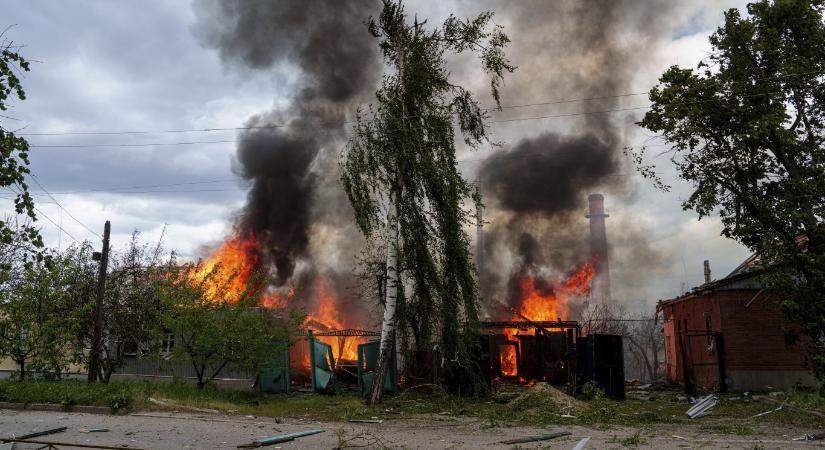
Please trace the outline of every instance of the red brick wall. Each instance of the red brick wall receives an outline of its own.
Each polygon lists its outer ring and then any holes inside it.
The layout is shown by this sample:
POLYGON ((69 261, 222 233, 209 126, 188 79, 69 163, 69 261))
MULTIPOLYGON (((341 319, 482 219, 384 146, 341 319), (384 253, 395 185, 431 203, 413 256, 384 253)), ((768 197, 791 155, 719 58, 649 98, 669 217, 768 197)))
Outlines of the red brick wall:
POLYGON ((760 294, 748 307, 744 306, 752 300, 758 291, 750 290, 732 290, 713 293, 721 306, 726 365, 727 370, 800 370, 805 368, 805 350, 800 344, 789 348, 785 344, 782 329, 783 314, 777 306, 771 302, 766 294, 760 294))
MULTIPOLYGON (((695 296, 663 306, 667 372, 668 382, 683 383, 683 376, 679 336, 685 329, 685 320, 688 332, 705 332, 707 325, 706 318, 710 318, 711 331, 721 331, 723 342, 723 357, 726 370, 766 371, 805 370, 805 352, 801 344, 789 348, 785 344, 782 329, 783 316, 781 310, 763 293, 753 300, 758 290, 742 289, 738 290, 722 290, 695 296)), ((718 367, 710 364, 718 358, 718 349, 708 347, 706 339, 699 335, 691 338, 690 357, 693 363, 698 386, 710 389, 719 386, 718 367)))
MULTIPOLYGON (((684 300, 666 305, 663 309, 665 322, 665 337, 667 372, 668 381, 674 383, 683 383, 682 357, 680 343, 685 331, 696 333, 705 333, 710 325, 710 331, 721 331, 721 316, 718 304, 712 295, 698 295, 684 300)), ((693 365, 697 383, 701 388, 714 389, 719 386, 719 371, 717 363, 718 355, 715 346, 708 346, 707 338, 703 336, 690 336, 690 343, 684 342, 685 349, 690 351, 689 360, 693 365)))

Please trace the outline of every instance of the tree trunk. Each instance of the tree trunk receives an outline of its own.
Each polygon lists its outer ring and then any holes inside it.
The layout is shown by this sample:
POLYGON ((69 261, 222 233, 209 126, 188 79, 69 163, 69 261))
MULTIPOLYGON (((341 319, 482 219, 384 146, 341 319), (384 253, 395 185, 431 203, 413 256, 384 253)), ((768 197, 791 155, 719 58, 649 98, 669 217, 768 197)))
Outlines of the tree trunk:
POLYGON ((107 367, 104 372, 102 379, 103 382, 108 384, 112 375, 114 372, 113 368, 107 367))
POLYGON ((19 368, 20 370, 19 377, 19 381, 24 381, 25 375, 25 357, 21 357, 18 361, 19 368))
POLYGON ((374 373, 372 385, 367 400, 367 404, 372 406, 381 402, 383 397, 385 379, 388 371, 391 359, 392 345, 392 340, 394 336, 395 319, 399 282, 398 262, 399 228, 396 204, 396 196, 391 197, 388 215, 388 231, 389 241, 387 249, 387 272, 385 294, 385 306, 382 324, 378 363, 374 373))

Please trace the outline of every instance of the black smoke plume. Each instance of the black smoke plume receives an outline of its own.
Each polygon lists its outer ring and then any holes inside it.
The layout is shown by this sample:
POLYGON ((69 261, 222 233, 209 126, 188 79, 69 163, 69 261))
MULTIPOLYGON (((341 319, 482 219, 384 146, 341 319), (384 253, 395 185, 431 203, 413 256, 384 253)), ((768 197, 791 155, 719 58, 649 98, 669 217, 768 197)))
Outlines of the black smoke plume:
MULTIPOLYGON (((629 91, 637 69, 657 44, 669 39, 681 3, 664 0, 576 0, 508 2, 505 10, 499 2, 490 0, 487 4, 505 17, 504 24, 518 28, 512 35, 511 58, 519 67, 503 95, 506 104, 534 104, 539 99, 583 98, 592 100, 509 110, 505 110, 507 119, 522 116, 560 115, 567 117, 533 122, 518 129, 520 134, 501 132, 497 137, 512 144, 506 145, 481 163, 478 176, 487 208, 483 255, 480 271, 482 295, 490 299, 501 301, 512 296, 514 279, 538 269, 550 270, 563 277, 589 259, 588 228, 586 217, 587 194, 605 192, 610 200, 631 201, 636 188, 631 178, 623 175, 633 170, 622 156, 625 140, 627 117, 605 111, 646 104, 645 97, 622 97, 629 91)), ((636 233, 632 245, 648 248, 643 235, 636 233)), ((609 240, 618 236, 624 230, 609 228, 609 240)))
POLYGON ((262 245, 262 258, 274 270, 276 283, 281 285, 292 277, 298 263, 307 256, 320 188, 330 189, 329 176, 317 171, 319 154, 335 151, 343 138, 344 126, 355 103, 373 91, 381 70, 375 43, 364 25, 365 20, 378 12, 380 6, 376 0, 338 2, 323 0, 196 0, 193 5, 197 19, 193 30, 206 46, 217 49, 222 60, 228 67, 262 70, 285 68, 299 72, 301 80, 289 108, 259 114, 246 121, 249 128, 240 135, 235 168, 237 173, 252 183, 246 206, 239 217, 238 226, 241 230, 251 230, 262 245))

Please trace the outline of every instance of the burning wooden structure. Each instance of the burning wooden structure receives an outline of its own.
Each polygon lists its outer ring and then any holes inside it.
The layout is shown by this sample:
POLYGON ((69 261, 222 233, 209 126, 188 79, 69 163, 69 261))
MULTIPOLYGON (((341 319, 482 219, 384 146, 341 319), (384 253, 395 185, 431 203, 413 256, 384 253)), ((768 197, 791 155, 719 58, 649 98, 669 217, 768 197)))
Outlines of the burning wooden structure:
POLYGON ((482 322, 481 353, 479 360, 482 370, 491 380, 524 383, 536 381, 545 381, 552 384, 574 384, 575 374, 575 344, 582 331, 576 321, 534 321, 526 319, 520 320, 482 322))

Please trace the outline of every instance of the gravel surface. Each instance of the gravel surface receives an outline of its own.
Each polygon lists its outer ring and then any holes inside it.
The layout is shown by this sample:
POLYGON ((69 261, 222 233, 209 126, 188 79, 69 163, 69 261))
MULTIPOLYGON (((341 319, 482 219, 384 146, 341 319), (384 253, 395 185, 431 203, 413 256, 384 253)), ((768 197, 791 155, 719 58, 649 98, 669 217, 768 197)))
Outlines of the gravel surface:
MULTIPOLYGON (((702 430, 700 426, 654 426, 645 429, 636 437, 638 430, 613 427, 605 430, 574 426, 541 428, 521 427, 485 427, 483 422, 468 419, 434 416, 417 419, 387 420, 380 424, 334 423, 289 418, 279 419, 248 416, 179 413, 175 412, 145 412, 114 416, 76 413, 0 410, 0 436, 7 437, 63 426, 69 428, 66 432, 35 438, 43 441, 101 445, 161 450, 170 449, 230 449, 258 438, 322 427, 326 432, 265 448, 270 449, 335 449, 342 441, 351 448, 432 449, 481 449, 548 448, 571 449, 584 437, 591 437, 586 449, 648 448, 665 449, 693 448, 768 449, 808 449, 825 447, 823 442, 795 442, 790 439, 815 431, 794 428, 770 429, 756 428, 753 436, 719 435, 702 430), (569 431, 571 435, 543 442, 514 445, 501 444, 506 440, 554 431, 569 431), (93 428, 108 428, 108 432, 86 432, 93 428)), ((34 449, 40 446, 17 443, 17 450, 34 449)), ((74 448, 70 446, 58 446, 60 450, 74 448)))

